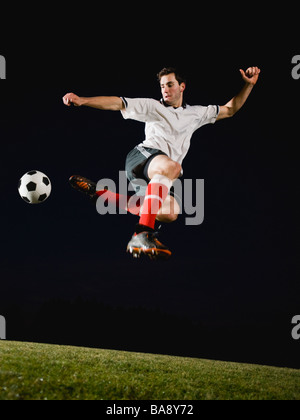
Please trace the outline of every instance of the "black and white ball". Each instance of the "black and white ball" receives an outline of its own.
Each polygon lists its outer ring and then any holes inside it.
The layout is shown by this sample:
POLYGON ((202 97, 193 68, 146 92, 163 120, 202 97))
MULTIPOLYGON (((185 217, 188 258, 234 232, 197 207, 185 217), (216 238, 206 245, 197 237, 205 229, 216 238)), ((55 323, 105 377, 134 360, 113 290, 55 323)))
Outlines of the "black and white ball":
POLYGON ((51 188, 52 190, 50 179, 43 173, 39 171, 35 170, 27 173, 20 179, 18 189, 20 195, 22 199, 26 202, 30 204, 39 204, 47 200, 51 193, 51 188))

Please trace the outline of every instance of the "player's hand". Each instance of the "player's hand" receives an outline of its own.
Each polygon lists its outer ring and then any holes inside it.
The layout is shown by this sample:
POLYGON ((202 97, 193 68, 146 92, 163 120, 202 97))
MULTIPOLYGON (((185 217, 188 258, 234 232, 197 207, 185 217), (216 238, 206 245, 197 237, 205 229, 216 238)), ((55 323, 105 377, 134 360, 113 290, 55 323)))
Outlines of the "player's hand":
POLYGON ((81 106, 82 104, 81 98, 78 96, 72 93, 67 93, 63 98, 63 102, 65 105, 70 107, 72 105, 77 106, 81 106))
POLYGON ((241 68, 240 71, 242 77, 245 82, 246 83, 254 86, 257 82, 261 71, 258 67, 250 67, 244 72, 241 68))

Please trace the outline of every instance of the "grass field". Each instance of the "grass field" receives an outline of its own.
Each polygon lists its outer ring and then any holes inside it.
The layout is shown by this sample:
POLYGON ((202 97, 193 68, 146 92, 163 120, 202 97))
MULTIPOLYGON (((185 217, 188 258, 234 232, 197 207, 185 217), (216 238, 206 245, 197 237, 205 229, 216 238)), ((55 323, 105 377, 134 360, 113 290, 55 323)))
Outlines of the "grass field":
POLYGON ((215 399, 272 400, 300 400, 300 370, 195 359, 115 351, 17 342, 0 341, 0 400, 25 400, 29 399, 42 400, 80 399, 129 400, 210 400, 215 399))

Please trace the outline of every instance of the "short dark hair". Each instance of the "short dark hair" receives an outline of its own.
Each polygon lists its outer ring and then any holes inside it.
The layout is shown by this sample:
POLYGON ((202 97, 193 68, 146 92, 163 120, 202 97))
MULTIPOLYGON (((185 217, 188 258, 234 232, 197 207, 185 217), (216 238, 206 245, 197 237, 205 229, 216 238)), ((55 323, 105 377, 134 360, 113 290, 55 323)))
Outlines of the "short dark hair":
POLYGON ((158 76, 158 81, 160 82, 162 77, 173 73, 175 74, 175 77, 179 84, 186 83, 186 78, 180 73, 179 73, 177 69, 172 67, 165 67, 158 73, 157 78, 158 76))

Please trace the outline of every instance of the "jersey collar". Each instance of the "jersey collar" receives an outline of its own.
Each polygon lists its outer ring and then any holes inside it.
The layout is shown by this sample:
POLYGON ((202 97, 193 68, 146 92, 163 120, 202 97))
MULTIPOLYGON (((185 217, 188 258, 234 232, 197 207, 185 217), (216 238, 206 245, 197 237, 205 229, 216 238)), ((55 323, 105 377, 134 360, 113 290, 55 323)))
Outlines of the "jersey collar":
MULTIPOLYGON (((160 101, 164 106, 168 108, 172 106, 171 105, 167 105, 163 99, 160 100, 160 101)), ((183 101, 183 103, 181 107, 184 108, 182 109, 186 109, 187 105, 185 101, 183 101)), ((175 109, 179 109, 180 107, 172 107, 175 109)))

